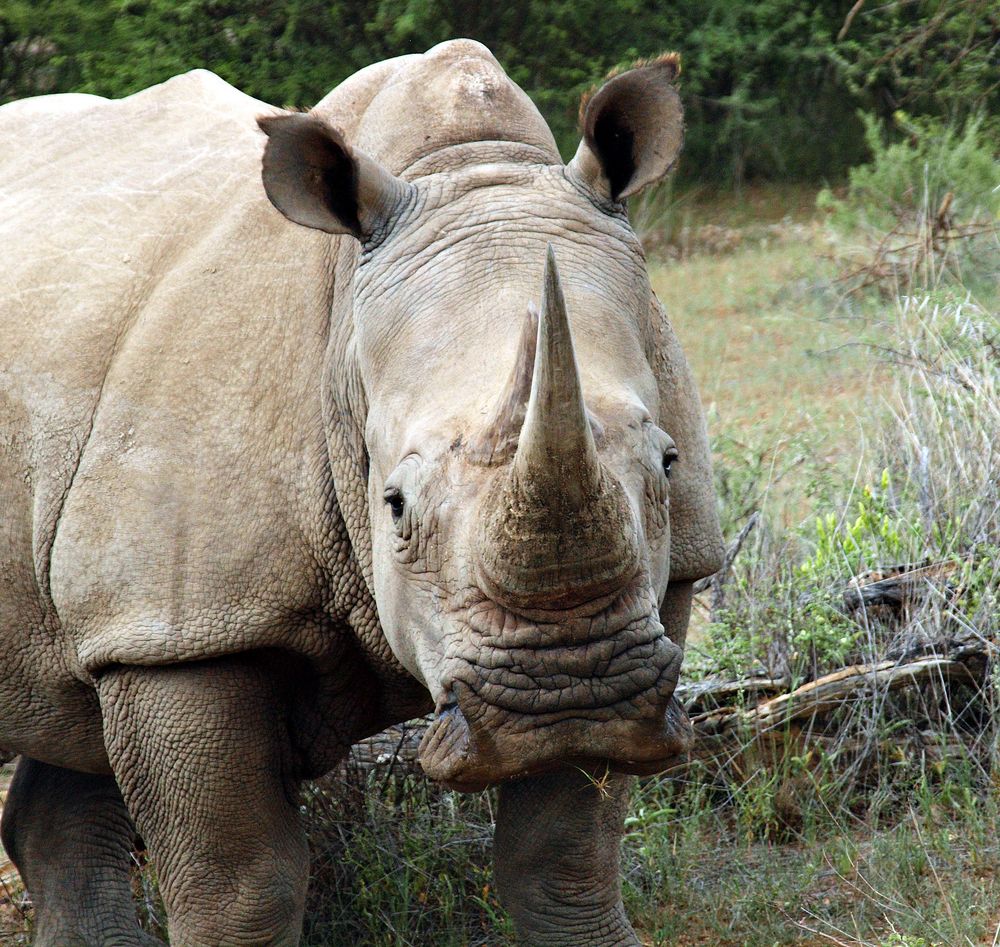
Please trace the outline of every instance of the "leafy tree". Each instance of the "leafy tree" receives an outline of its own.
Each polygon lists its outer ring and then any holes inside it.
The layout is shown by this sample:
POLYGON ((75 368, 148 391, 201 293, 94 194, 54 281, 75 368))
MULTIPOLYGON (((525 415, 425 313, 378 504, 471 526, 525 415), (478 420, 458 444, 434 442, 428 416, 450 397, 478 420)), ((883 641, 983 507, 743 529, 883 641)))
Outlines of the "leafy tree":
POLYGON ((278 104, 309 106, 350 73, 375 60, 422 50, 453 36, 468 36, 484 41, 545 114, 566 157, 577 143, 577 104, 581 94, 614 66, 674 48, 684 55, 683 87, 689 132, 681 171, 690 177, 737 183, 749 178, 839 177, 866 154, 858 110, 876 108, 887 121, 900 105, 910 114, 950 117, 974 107, 998 113, 1000 18, 990 0, 891 0, 866 8, 864 1, 838 0, 820 4, 803 0, 678 0, 655 4, 637 0, 306 0, 5 0, 0 7, 0 101, 47 92, 75 90, 120 97, 197 66, 208 67, 247 93, 278 104))
POLYGON ((1000 7, 992 0, 912 0, 908 2, 856 4, 855 15, 845 22, 840 34, 835 54, 843 70, 846 86, 853 94, 870 95, 884 119, 901 109, 909 115, 933 115, 955 124, 977 113, 996 115, 1000 106, 1000 7))

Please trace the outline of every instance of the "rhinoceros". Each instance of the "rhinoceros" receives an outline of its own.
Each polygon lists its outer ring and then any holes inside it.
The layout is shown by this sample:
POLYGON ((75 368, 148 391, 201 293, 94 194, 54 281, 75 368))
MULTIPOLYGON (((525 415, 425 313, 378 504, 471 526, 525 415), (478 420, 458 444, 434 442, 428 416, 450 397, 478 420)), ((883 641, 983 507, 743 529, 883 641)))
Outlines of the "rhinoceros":
POLYGON ((419 754, 427 776, 461 792, 500 785, 494 852, 497 887, 524 944, 637 945, 621 903, 618 852, 630 775, 659 772, 686 747, 690 726, 674 696, 695 581, 717 570, 721 549, 703 416, 690 371, 651 285, 625 200, 669 171, 683 140, 674 54, 614 74, 582 103, 580 148, 566 165, 542 116, 481 44, 461 39, 362 69, 307 112, 284 111, 244 95, 211 73, 197 70, 118 101, 83 96, 19 103, 0 110, 0 746, 21 756, 3 813, 2 838, 36 905, 36 944, 144 944, 129 893, 130 848, 138 829, 154 861, 174 945, 296 944, 301 934, 309 859, 296 796, 301 782, 333 769, 354 742, 409 717, 434 712, 419 754))

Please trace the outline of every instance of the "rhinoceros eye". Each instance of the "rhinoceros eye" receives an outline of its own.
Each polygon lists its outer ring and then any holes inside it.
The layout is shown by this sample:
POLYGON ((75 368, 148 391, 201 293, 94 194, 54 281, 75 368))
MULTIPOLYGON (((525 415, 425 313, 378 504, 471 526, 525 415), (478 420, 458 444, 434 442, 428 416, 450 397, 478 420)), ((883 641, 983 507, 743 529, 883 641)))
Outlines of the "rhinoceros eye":
POLYGON ((676 449, 670 448, 664 453, 662 461, 663 470, 666 477, 669 479, 671 472, 672 465, 677 459, 679 455, 676 449))
POLYGON ((394 523, 399 523, 403 515, 405 504, 405 500, 402 493, 398 488, 390 487, 384 493, 384 500, 389 507, 392 519, 394 523))

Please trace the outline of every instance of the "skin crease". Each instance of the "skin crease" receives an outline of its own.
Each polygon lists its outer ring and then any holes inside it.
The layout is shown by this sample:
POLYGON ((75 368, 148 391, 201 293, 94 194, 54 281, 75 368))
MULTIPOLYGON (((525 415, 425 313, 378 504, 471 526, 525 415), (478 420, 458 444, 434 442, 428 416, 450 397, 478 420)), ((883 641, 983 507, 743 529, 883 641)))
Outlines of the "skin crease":
MULTIPOLYGON (((296 944, 309 868, 295 799, 300 781, 331 769, 353 741, 436 706, 439 724, 422 757, 429 773, 465 790, 503 779, 495 855, 501 893, 525 944, 637 944, 620 902, 617 855, 629 777, 656 768, 685 742, 684 717, 672 700, 695 579, 717 569, 720 543, 702 415, 688 367, 648 283, 642 251, 611 188, 597 137, 564 166, 542 118, 482 45, 462 39, 362 70, 302 117, 279 112, 198 71, 118 102, 34 103, 0 111, 0 137, 18 144, 0 163, 0 256, 7 262, 0 307, 0 745, 22 756, 3 819, 3 837, 37 904, 36 944, 142 944, 129 908, 128 853, 133 821, 155 859, 174 944, 296 944), (523 345, 530 306, 539 310, 538 352, 563 329, 551 377, 576 378, 582 392, 574 438, 590 429, 594 456, 559 466, 559 435, 527 401, 534 430, 548 431, 563 491, 540 464, 518 466, 520 415, 495 458, 476 452, 523 345), (520 587, 487 592, 491 547, 522 565, 550 534, 500 536, 503 523, 558 523, 560 562, 565 587, 518 572, 520 587), (618 586, 587 596, 588 563, 612 529, 635 559, 618 586), (315 173, 333 155, 336 179, 315 173), (608 515, 586 519, 600 496, 608 515), (662 463, 676 446, 669 482, 662 463), (44 841, 60 825, 60 846, 44 841)), ((633 129, 634 151, 615 157, 615 178, 630 161, 638 183, 659 179, 675 158, 681 119, 669 60, 620 77, 595 102, 615 111, 589 127, 633 129)), ((564 386, 540 392, 559 404, 564 386)))

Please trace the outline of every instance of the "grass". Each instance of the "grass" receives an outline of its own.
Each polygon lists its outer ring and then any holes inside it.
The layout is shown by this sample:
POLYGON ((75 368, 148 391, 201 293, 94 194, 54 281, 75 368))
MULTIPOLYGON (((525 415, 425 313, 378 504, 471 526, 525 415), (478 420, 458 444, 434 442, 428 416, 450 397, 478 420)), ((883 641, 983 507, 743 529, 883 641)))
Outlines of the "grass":
MULTIPOLYGON (((985 268, 955 278, 953 269, 903 298, 876 293, 846 299, 834 291, 836 271, 824 230, 794 225, 791 240, 746 240, 728 253, 694 256, 653 271, 654 283, 696 372, 708 410, 724 524, 731 538, 753 508, 763 512, 762 524, 735 567, 726 610, 700 622, 686 664, 687 676, 722 672, 742 676, 756 666, 803 681, 843 663, 877 660, 902 640, 960 634, 995 640, 1000 567, 1000 467, 995 446, 1000 440, 1000 295, 997 246, 976 247, 985 268), (817 593, 877 564, 965 557, 971 553, 948 600, 929 600, 899 620, 845 616, 817 593)), ((652 779, 638 785, 625 845, 628 908, 650 944, 768 947, 781 944, 838 944, 919 947, 1000 944, 1000 846, 997 842, 996 681, 965 692, 936 689, 906 700, 886 697, 842 709, 820 749, 790 731, 768 752, 752 740, 724 761, 689 770, 683 782, 652 779), (911 741, 921 726, 950 735, 966 751, 938 757, 911 741), (864 753, 845 769, 847 738, 866 739, 864 753)))
MULTIPOLYGON (((667 310, 697 378, 715 448, 725 453, 725 468, 740 471, 756 462, 764 468, 758 471, 775 490, 773 509, 786 526, 798 521, 806 511, 799 498, 776 483, 808 453, 846 477, 866 427, 871 402, 878 399, 886 384, 884 368, 856 344, 865 317, 844 312, 830 283, 831 266, 818 258, 819 239, 813 229, 795 226, 788 237, 744 244, 734 254, 696 255, 678 264, 654 266, 651 271, 652 285, 667 310)), ((727 508, 723 515, 744 513, 743 508, 727 508)))
POLYGON ((314 859, 313 876, 303 942, 306 947, 334 944, 364 944, 373 947, 432 944, 447 947, 513 944, 511 927, 493 892, 490 863, 494 802, 491 792, 465 798, 439 789, 422 778, 411 776, 385 778, 379 774, 351 771, 333 776, 307 794, 305 805, 314 859))
POLYGON ((773 947, 780 944, 925 945, 948 947, 993 943, 1000 911, 1000 843, 996 837, 997 802, 991 797, 980 798, 968 789, 922 781, 914 787, 909 806, 902 811, 869 812, 863 823, 832 812, 793 837, 782 841, 734 838, 732 820, 703 797, 697 807, 674 809, 669 806, 669 790, 654 783, 639 789, 632 829, 625 840, 629 864, 626 895, 632 915, 639 918, 647 943, 661 945, 716 945, 720 947, 773 947), (650 806, 656 819, 643 820, 650 806))
POLYGON ((854 338, 852 323, 835 316, 836 299, 826 287, 817 283, 815 248, 799 240, 779 244, 748 246, 735 255, 694 257, 679 265, 654 267, 652 284, 672 319, 697 376, 703 400, 715 427, 738 431, 757 427, 777 438, 799 429, 856 423, 859 400, 870 392, 872 361, 856 350, 842 347, 854 338))

